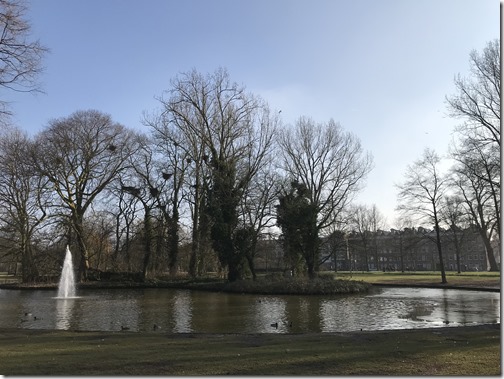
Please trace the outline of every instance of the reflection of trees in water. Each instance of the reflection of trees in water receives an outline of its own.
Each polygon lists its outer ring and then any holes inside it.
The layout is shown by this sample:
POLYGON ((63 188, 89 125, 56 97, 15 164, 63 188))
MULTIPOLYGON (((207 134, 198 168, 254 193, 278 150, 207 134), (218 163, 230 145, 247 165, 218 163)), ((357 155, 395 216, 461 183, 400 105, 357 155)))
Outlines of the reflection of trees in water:
POLYGON ((414 321, 425 321, 425 318, 421 317, 423 316, 430 316, 435 308, 435 306, 431 304, 419 304, 417 305, 416 305, 404 315, 400 315, 399 318, 406 319, 414 321))
POLYGON ((3 292, 0 304, 0 327, 9 327, 47 329, 101 330, 120 331, 122 325, 132 331, 163 331, 175 333, 272 333, 340 332, 360 330, 376 330, 444 326, 443 322, 448 321, 450 326, 477 323, 498 323, 500 319, 500 294, 477 291, 447 290, 389 289, 373 294, 349 296, 289 296, 245 295, 183 290, 155 289, 139 290, 112 290, 86 291, 86 295, 78 299, 53 299, 45 291, 21 292, 3 292), (278 327, 271 327, 273 323, 278 323, 278 327))
POLYGON ((242 332, 246 324, 244 313, 250 305, 250 296, 244 295, 198 291, 191 292, 192 300, 192 325, 193 331, 202 332, 242 332))
POLYGON ((249 308, 248 319, 251 320, 251 327, 257 332, 263 333, 274 332, 286 332, 288 327, 288 319, 286 309, 286 302, 284 298, 278 297, 265 297, 253 298, 253 305, 249 308))
POLYGON ((314 332, 320 332, 322 317, 320 310, 321 306, 320 304, 321 300, 319 296, 291 297, 288 298, 287 305, 287 310, 289 319, 292 323, 291 332, 300 332, 308 330, 314 332))
POLYGON ((133 331, 139 331, 140 309, 139 303, 141 300, 142 294, 137 291, 114 291, 106 292, 102 290, 95 296, 85 296, 78 300, 78 312, 74 312, 73 318, 75 321, 77 330, 113 330, 117 331, 123 328, 133 331))
POLYGON ((173 315, 174 323, 173 332, 178 333, 187 333, 193 331, 191 326, 192 322, 192 302, 191 297, 189 291, 177 291, 174 297, 173 306, 173 315))

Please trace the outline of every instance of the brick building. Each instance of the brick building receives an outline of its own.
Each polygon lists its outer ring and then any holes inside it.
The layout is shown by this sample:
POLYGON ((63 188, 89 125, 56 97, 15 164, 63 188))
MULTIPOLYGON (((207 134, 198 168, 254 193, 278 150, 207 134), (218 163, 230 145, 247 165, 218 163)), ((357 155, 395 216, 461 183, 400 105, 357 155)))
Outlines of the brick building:
MULTIPOLYGON (((325 238, 322 243, 320 258, 321 262, 320 270, 357 271, 436 271, 440 270, 439 258, 434 231, 419 227, 401 230, 380 231, 363 235, 354 232, 345 234, 341 233, 335 238, 325 238)), ((457 271, 460 265, 460 271, 486 271, 488 267, 485 246, 480 236, 475 228, 441 230, 441 236, 444 266, 446 271, 457 271)), ((286 270, 281 243, 277 240, 266 240, 260 242, 255 260, 256 270, 261 271, 281 271, 286 270)), ((493 250, 500 265, 500 248, 496 245, 493 250)))

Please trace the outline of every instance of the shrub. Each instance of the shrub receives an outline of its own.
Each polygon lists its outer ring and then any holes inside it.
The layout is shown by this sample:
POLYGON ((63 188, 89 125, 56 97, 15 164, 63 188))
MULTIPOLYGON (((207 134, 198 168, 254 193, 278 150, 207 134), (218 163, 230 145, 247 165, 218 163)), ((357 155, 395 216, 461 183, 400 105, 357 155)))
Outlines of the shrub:
POLYGON ((343 294, 367 292, 370 288, 370 284, 359 281, 337 279, 328 276, 324 277, 318 277, 314 279, 298 278, 300 277, 290 278, 266 277, 255 281, 247 280, 225 283, 222 289, 223 291, 241 293, 278 294, 314 295, 315 294, 325 295, 334 294, 343 294))

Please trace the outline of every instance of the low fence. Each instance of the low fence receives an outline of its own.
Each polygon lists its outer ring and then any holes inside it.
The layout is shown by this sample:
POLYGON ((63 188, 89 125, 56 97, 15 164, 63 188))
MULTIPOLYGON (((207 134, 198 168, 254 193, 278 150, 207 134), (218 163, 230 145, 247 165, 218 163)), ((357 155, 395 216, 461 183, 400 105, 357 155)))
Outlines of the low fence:
POLYGON ((20 277, 13 275, 15 274, 10 274, 7 272, 0 272, 0 284, 16 283, 20 282, 20 277))

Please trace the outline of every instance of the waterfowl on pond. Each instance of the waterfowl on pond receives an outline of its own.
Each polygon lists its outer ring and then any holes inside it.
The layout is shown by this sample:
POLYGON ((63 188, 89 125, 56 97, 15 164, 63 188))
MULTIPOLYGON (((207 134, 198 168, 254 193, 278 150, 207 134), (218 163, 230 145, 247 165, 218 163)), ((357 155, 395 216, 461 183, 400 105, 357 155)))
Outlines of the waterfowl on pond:
POLYGON ((278 328, 278 322, 274 322, 276 323, 273 323, 269 326, 276 328, 278 328))

